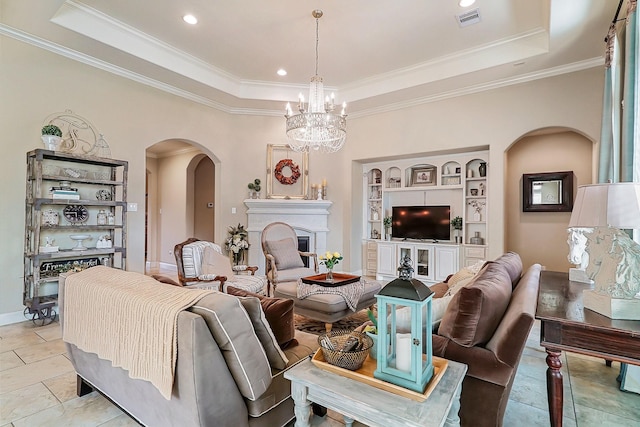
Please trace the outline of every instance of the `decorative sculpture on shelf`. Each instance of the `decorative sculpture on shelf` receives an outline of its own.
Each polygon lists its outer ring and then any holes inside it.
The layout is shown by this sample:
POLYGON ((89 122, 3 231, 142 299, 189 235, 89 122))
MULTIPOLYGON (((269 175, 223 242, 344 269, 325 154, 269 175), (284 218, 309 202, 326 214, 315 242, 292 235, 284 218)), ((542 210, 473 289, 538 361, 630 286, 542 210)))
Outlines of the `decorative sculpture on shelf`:
POLYGON ((98 132, 94 125, 84 118, 74 113, 70 109, 66 111, 52 114, 45 119, 45 125, 54 125, 60 128, 62 133, 62 141, 59 148, 61 152, 80 154, 90 156, 109 158, 111 157, 110 147, 102 134, 98 132))

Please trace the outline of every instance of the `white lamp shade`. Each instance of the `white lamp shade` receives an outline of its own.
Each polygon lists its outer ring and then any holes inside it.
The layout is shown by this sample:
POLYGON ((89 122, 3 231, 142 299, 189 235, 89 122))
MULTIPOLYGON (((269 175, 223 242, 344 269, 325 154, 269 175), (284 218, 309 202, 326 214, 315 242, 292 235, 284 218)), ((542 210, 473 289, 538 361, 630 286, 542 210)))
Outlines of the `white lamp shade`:
POLYGON ((604 227, 608 226, 623 229, 635 229, 640 228, 640 183, 619 183, 597 184, 579 186, 568 227, 604 227))

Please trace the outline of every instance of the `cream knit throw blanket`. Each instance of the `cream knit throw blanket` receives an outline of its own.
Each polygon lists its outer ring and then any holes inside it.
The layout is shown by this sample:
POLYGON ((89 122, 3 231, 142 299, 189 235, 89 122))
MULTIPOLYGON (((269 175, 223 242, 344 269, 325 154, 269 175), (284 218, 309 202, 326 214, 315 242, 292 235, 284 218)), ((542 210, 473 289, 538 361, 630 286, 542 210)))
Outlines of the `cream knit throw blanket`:
POLYGON ((78 273, 71 274, 65 279, 64 296, 63 340, 76 345, 81 350, 97 354, 102 359, 110 360, 113 366, 127 370, 131 378, 147 380, 159 390, 165 399, 170 401, 177 355, 177 319, 179 312, 193 305, 203 297, 214 292, 209 290, 189 289, 159 283, 149 276, 101 266, 96 266, 78 273))

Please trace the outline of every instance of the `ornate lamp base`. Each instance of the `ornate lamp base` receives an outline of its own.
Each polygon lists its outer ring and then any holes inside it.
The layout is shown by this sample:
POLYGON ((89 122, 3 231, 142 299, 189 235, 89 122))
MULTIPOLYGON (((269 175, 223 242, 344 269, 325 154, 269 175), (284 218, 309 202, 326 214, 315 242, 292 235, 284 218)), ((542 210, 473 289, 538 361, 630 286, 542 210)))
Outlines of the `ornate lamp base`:
POLYGON ((591 290, 585 290, 583 293, 583 301, 584 307, 608 317, 612 319, 625 320, 640 320, 640 299, 631 299, 613 298, 607 295, 604 295, 591 290))

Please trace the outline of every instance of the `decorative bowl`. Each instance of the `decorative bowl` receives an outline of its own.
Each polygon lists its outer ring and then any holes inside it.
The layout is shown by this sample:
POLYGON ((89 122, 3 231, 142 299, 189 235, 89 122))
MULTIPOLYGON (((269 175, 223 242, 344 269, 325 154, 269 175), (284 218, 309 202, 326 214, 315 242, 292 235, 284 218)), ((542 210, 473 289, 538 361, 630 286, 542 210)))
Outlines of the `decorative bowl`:
POLYGON ((366 359, 370 349, 373 345, 373 340, 367 335, 357 331, 343 330, 338 329, 323 334, 318 337, 318 341, 324 357, 327 362, 333 365, 350 370, 356 370, 360 368, 366 359), (347 352, 346 347, 349 339, 357 341, 357 347, 347 352))

